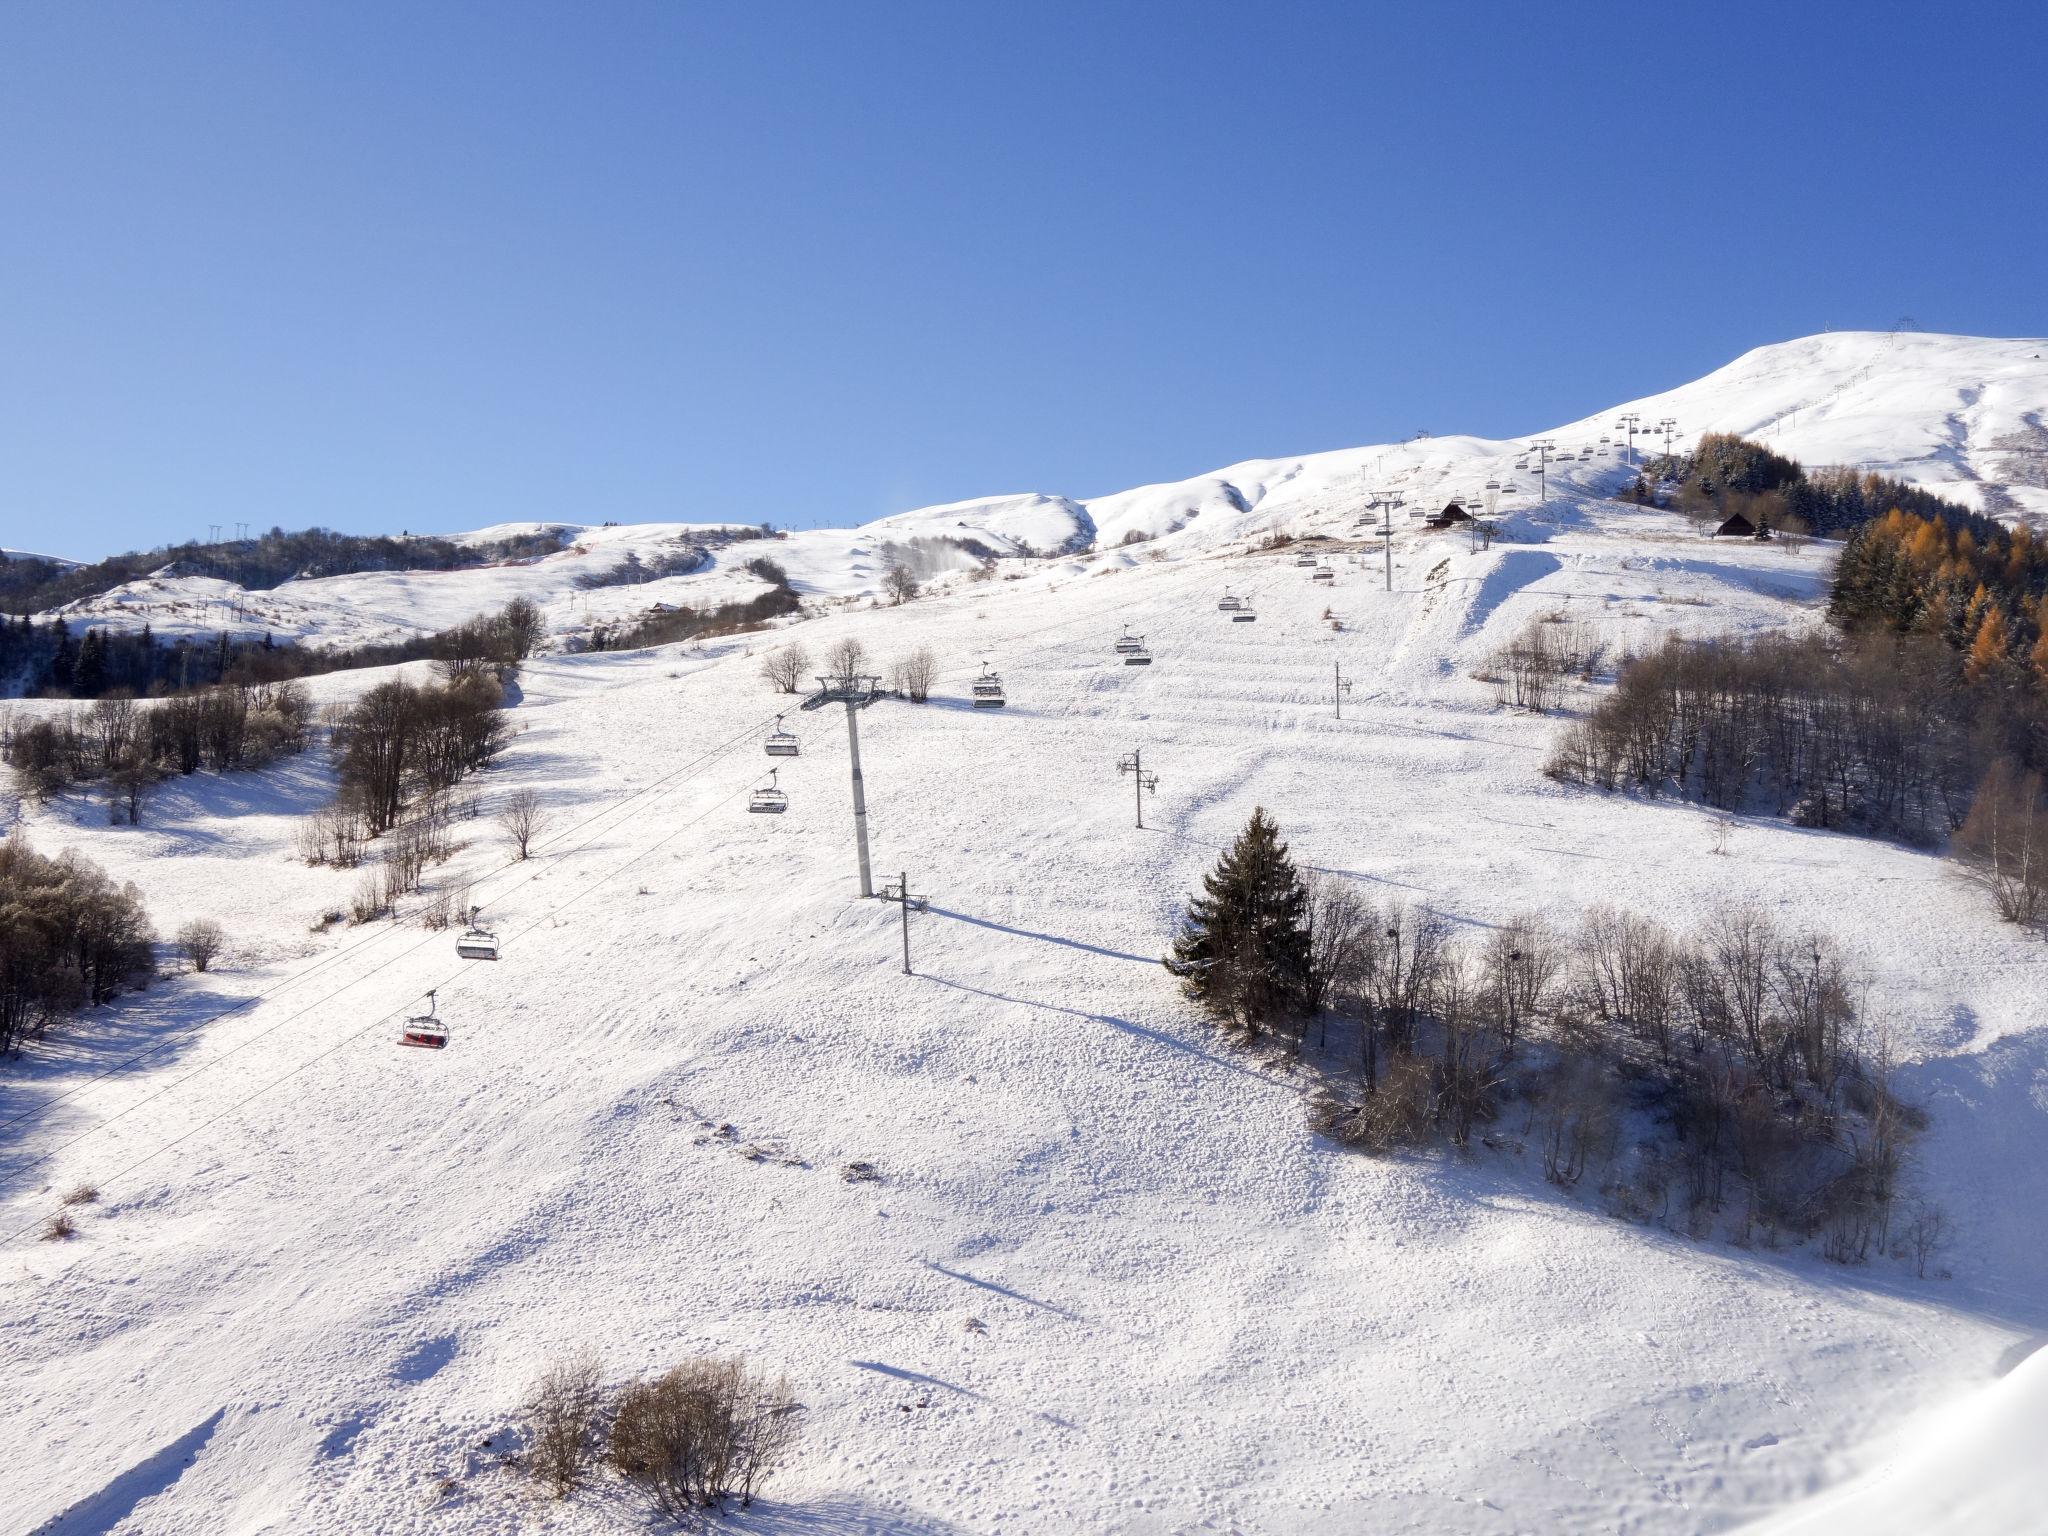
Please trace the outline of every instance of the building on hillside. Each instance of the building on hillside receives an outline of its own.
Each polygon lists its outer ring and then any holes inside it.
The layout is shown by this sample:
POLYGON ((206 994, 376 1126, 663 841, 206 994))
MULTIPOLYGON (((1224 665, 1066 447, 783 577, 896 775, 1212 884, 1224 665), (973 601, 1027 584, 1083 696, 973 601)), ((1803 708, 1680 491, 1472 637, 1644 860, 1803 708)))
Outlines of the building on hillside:
POLYGON ((1715 531, 1714 537, 1762 537, 1755 524, 1743 514, 1738 512, 1729 516, 1715 531))

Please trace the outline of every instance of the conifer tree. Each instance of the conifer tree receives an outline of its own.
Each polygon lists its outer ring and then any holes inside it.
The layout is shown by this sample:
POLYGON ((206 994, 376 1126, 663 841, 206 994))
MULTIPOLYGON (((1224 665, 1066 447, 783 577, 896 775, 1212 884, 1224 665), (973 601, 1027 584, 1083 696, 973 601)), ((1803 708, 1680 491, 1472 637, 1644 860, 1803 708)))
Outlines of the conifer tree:
POLYGON ((74 665, 71 689, 76 696, 95 699, 105 688, 107 683, 106 646, 101 631, 95 628, 87 628, 74 665))
POLYGON ((1204 894, 1192 900, 1165 966, 1182 980, 1187 993, 1208 1010, 1256 1034, 1265 1023, 1304 1008, 1311 966, 1305 890, 1273 820, 1258 807, 1244 830, 1204 879, 1204 894))

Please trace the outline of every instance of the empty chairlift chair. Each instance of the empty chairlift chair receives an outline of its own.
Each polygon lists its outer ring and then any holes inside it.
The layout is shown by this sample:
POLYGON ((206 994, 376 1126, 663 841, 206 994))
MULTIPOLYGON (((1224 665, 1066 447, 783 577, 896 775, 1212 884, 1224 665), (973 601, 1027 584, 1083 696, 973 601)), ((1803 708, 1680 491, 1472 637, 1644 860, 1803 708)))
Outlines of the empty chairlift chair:
POLYGON ((1309 568, 1315 566, 1316 558, 1312 553, 1304 552, 1296 557, 1295 566, 1303 568, 1309 568))
POLYGON ((1117 642, 1116 649, 1122 656, 1125 666, 1149 666, 1153 660, 1145 648, 1141 636, 1130 636, 1127 631, 1125 636, 1117 642))
POLYGON ((1249 598, 1238 600, 1237 608, 1231 614, 1232 623, 1246 623, 1255 622, 1256 614, 1249 598))
POLYGON ((457 950, 459 957, 466 959, 496 961, 499 957, 499 942, 496 934, 477 925, 473 914, 469 927, 457 940, 457 950))
POLYGON ((794 757, 800 754, 797 736, 782 728, 782 715, 777 715, 776 720, 776 727, 768 736, 765 743, 765 754, 774 757, 794 757))
POLYGON ((1334 580, 1334 568, 1324 565, 1317 568, 1312 575, 1312 581, 1323 584, 1331 584, 1334 580))
POLYGON ((404 1022, 398 1042, 401 1046, 435 1049, 445 1048, 449 1040, 448 1026, 435 1016, 436 991, 429 991, 429 1009, 423 1014, 408 1017, 404 1022))
POLYGON ((1219 600, 1217 606, 1219 611, 1223 612, 1236 613, 1242 606, 1241 600, 1231 594, 1226 587, 1225 595, 1219 600))
POLYGON ((770 780, 767 785, 756 787, 752 792, 748 809, 750 813, 779 814, 785 812, 788 806, 788 796, 776 786, 776 777, 780 770, 771 770, 770 780))
POLYGON ((972 684, 972 703, 976 709, 1005 707, 1006 701, 999 675, 985 662, 983 672, 972 684))

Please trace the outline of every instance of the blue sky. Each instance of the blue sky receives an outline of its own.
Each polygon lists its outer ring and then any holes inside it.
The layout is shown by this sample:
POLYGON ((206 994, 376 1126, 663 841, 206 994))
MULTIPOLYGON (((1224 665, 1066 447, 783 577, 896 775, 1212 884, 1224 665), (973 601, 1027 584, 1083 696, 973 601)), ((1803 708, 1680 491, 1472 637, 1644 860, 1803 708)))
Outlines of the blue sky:
POLYGON ((0 29, 0 542, 82 556, 204 534, 208 523, 423 530, 517 518, 855 521, 928 502, 1027 489, 1091 495, 1258 457, 1438 432, 1523 433, 1698 375, 1753 345, 1834 326, 2042 334, 2048 120, 2037 79, 2048 6, 1226 4, 612 3, 88 4, 11 0, 0 29))

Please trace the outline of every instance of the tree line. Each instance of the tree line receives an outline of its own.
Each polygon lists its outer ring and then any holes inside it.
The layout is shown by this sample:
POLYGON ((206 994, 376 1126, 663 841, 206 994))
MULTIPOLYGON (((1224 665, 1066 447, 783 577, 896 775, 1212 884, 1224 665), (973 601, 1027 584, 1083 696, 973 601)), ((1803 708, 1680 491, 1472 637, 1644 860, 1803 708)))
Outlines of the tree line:
POLYGON ((78 636, 58 617, 40 626, 27 616, 11 622, 0 617, 0 690, 10 686, 27 696, 95 698, 124 693, 131 696, 161 695, 226 684, 253 685, 485 650, 492 659, 508 664, 526 658, 545 636, 545 625, 537 606, 524 597, 513 599, 496 615, 480 615, 448 630, 395 642, 347 647, 312 647, 276 642, 267 631, 259 640, 237 639, 224 630, 209 640, 180 636, 164 642, 147 623, 137 632, 91 625, 78 636))
POLYGON ((168 569, 171 575, 198 575, 231 581, 248 590, 271 590, 287 581, 375 571, 454 570, 535 558, 560 551, 567 529, 548 528, 475 543, 423 536, 352 535, 317 527, 291 532, 275 526, 266 533, 247 539, 185 542, 111 556, 91 564, 73 565, 32 556, 0 554, 0 613, 27 615, 98 595, 168 569))
POLYGON ((1533 1151, 1551 1182, 1572 1187, 1590 1179, 1614 1212, 1703 1235, 1723 1221, 1737 1239, 1821 1238, 1826 1255, 1849 1263, 1899 1247, 1924 1264, 1942 1225, 1938 1212, 1905 1196, 1903 1154, 1922 1121, 1890 1092, 1887 1050, 1863 1022, 1851 963, 1827 934, 1781 928, 1765 913, 1734 907, 1687 934, 1636 914, 1598 907, 1568 924, 1529 914, 1465 940, 1442 915, 1397 901, 1378 905, 1341 877, 1301 873, 1271 817, 1259 808, 1191 900, 1164 963, 1192 999, 1221 1024, 1250 1037, 1271 1034, 1330 1068, 1313 1101, 1316 1126, 1344 1143, 1380 1152, 1440 1139, 1459 1148, 1479 1139, 1533 1151))
POLYGON ((1894 509, 1856 531, 1846 543, 1830 589, 1831 634, 1668 642, 1623 664, 1613 688, 1560 738, 1546 771, 1563 781, 1653 794, 1672 793, 1729 811, 1788 815, 1801 825, 1949 846, 2009 921, 2033 924, 2048 918, 2048 550, 2027 530, 1894 509))
POLYGON ((253 769, 305 749, 315 714, 310 697, 299 683, 254 686, 221 685, 149 702, 119 694, 22 721, 9 716, 0 727, 0 748, 18 793, 40 804, 89 784, 106 787, 111 814, 139 825, 147 793, 168 776, 191 774, 204 767, 219 773, 253 769))
POLYGON ((1998 523, 1909 482, 1843 465, 1809 472, 1798 463, 1756 442, 1728 433, 1704 433, 1689 454, 1662 456, 1650 462, 1620 498, 1643 505, 1674 506, 1700 526, 1740 513, 1757 528, 1774 532, 1841 536, 1896 510, 1970 529, 1981 539, 1996 534, 1998 523))

